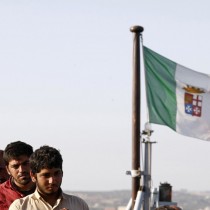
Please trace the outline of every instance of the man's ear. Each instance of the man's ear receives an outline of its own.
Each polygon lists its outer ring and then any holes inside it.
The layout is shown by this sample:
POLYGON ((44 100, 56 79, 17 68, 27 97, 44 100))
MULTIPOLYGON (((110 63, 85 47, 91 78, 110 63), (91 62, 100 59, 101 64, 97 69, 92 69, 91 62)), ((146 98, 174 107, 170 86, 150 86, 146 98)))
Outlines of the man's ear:
POLYGON ((36 174, 33 174, 31 170, 30 173, 30 174, 32 182, 34 182, 35 184, 36 180, 36 174))

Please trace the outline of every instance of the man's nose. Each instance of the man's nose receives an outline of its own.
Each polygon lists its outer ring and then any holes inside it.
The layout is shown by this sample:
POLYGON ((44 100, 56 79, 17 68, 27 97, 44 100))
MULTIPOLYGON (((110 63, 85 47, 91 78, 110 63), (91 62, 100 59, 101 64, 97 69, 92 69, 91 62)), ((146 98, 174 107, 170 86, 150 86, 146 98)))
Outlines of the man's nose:
POLYGON ((49 183, 53 183, 54 181, 54 176, 50 176, 52 177, 49 177, 49 183))
POLYGON ((23 165, 20 165, 19 168, 20 173, 21 172, 26 171, 26 169, 27 167, 23 165))

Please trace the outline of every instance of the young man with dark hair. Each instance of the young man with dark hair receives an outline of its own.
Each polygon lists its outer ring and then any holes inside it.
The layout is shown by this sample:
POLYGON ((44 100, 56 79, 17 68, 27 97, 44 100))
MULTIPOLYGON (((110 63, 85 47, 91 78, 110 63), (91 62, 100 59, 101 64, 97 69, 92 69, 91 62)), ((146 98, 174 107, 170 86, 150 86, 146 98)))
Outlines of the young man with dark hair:
POLYGON ((25 143, 20 141, 9 143, 6 147, 3 154, 3 158, 6 166, 6 169, 10 177, 8 180, 0 185, 0 210, 8 210, 8 209, 10 205, 15 199, 23 197, 30 194, 34 192, 35 188, 35 184, 32 181, 30 175, 30 171, 29 158, 33 152, 33 149, 31 145, 25 143))
POLYGON ((8 210, 19 210, 34 209, 47 210, 51 209, 56 210, 89 210, 88 206, 85 201, 80 198, 76 196, 66 194, 62 191, 61 186, 63 175, 62 164, 63 162, 62 157, 59 151, 52 147, 46 146, 42 146, 34 152, 30 158, 30 162, 31 172, 32 181, 35 182, 37 187, 34 193, 23 198, 18 199, 13 202, 8 210))
POLYGON ((8 174, 6 169, 4 160, 3 159, 3 150, 0 150, 0 184, 4 182, 9 179, 9 174, 8 174))

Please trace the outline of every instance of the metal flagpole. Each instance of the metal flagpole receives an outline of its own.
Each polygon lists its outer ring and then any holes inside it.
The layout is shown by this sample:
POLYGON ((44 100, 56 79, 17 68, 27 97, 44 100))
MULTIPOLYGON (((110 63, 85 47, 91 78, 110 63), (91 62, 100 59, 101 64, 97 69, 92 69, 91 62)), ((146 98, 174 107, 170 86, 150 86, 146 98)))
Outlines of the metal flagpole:
POLYGON ((151 208, 151 170, 152 164, 151 166, 152 154, 152 144, 156 142, 150 142, 150 136, 152 131, 148 129, 147 138, 145 141, 142 142, 145 144, 145 151, 144 168, 144 200, 143 209, 146 210, 150 210, 151 208))
POLYGON ((134 33, 133 46, 133 80, 132 101, 132 169, 131 173, 132 177, 132 209, 134 209, 135 202, 140 185, 140 107, 140 100, 141 96, 140 85, 140 40, 139 38, 144 29, 140 26, 134 26, 130 28, 130 31, 134 33))

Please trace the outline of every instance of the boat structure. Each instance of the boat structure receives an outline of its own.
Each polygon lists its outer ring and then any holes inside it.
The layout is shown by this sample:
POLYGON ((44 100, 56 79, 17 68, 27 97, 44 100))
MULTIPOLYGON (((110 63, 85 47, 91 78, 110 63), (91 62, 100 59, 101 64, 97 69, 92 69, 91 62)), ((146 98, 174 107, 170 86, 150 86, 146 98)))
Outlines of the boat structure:
POLYGON ((182 210, 182 208, 178 206, 178 202, 172 201, 172 187, 169 182, 168 184, 167 182, 162 183, 157 187, 153 188, 151 185, 152 178, 151 169, 152 163, 151 165, 152 145, 157 142, 153 142, 150 140, 151 132, 154 132, 150 130, 144 130, 142 133, 141 143, 144 145, 144 154, 143 167, 144 165, 142 172, 141 170, 127 171, 126 173, 127 175, 131 175, 132 178, 139 178, 140 182, 139 189, 137 192, 135 200, 130 199, 130 200, 126 208, 126 210, 133 210, 131 209, 138 210, 182 210))

